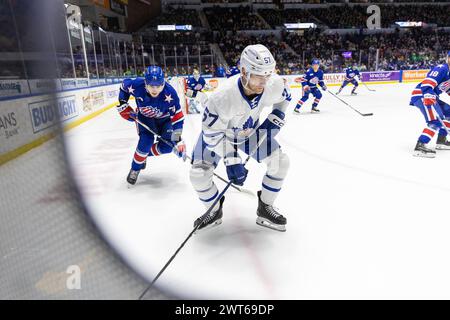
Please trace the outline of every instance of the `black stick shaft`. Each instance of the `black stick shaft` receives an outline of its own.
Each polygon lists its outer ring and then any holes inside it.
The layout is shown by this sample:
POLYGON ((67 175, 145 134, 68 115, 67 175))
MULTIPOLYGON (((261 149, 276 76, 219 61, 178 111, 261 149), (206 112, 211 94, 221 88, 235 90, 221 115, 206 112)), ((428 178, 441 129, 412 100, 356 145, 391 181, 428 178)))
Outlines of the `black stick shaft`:
POLYGON ((330 94, 343 103, 359 114, 363 116, 372 115, 372 113, 370 113, 366 114, 362 113, 353 107, 345 101, 343 100, 333 93, 329 91, 326 91, 330 94))

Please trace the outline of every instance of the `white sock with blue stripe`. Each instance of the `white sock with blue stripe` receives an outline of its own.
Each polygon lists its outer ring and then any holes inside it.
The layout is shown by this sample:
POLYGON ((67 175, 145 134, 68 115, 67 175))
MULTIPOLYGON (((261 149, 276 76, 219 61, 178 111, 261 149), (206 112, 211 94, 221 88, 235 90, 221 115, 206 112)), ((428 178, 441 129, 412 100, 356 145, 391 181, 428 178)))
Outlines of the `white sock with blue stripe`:
POLYGON ((281 152, 281 150, 271 155, 267 160, 263 160, 267 163, 267 170, 266 174, 263 179, 262 184, 262 188, 261 199, 264 203, 272 206, 281 189, 289 168, 289 159, 287 155, 281 152))
MULTIPOLYGON (((219 193, 218 189, 213 181, 214 165, 207 165, 203 164, 194 164, 190 171, 190 178, 191 182, 199 197, 199 198, 206 208, 209 208, 217 197, 219 193)), ((220 206, 219 200, 214 207, 213 211, 218 210, 220 206)))

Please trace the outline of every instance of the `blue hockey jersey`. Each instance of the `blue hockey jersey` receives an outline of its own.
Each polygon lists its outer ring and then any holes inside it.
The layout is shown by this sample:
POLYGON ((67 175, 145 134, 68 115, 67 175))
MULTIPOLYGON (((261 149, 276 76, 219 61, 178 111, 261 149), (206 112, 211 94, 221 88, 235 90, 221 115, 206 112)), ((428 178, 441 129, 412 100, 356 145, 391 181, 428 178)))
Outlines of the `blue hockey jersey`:
POLYGON ((345 69, 346 76, 345 80, 349 81, 353 80, 356 76, 360 76, 360 74, 358 70, 351 68, 353 67, 349 67, 345 69))
POLYGON ((424 94, 433 94, 439 96, 443 92, 450 93, 450 81, 449 64, 441 64, 432 68, 427 74, 426 78, 416 86, 412 93, 410 105, 414 105, 418 99, 422 99, 424 94))
POLYGON ((198 82, 193 76, 189 76, 187 80, 187 87, 195 92, 203 90, 206 84, 206 82, 204 78, 200 76, 200 77, 198 80, 198 82))
POLYGON ((119 95, 119 101, 123 103, 127 102, 132 94, 135 98, 139 114, 149 118, 159 119, 163 119, 170 117, 173 128, 175 130, 183 128, 184 116, 180 104, 179 98, 176 91, 169 83, 165 82, 163 91, 155 98, 151 97, 147 92, 145 88, 145 82, 143 78, 138 78, 134 79, 124 79, 121 85, 119 95))
POLYGON ((227 78, 232 77, 232 76, 240 73, 240 71, 238 67, 237 66, 233 66, 229 68, 226 72, 226 76, 227 78))
POLYGON ((317 88, 317 84, 318 85, 323 88, 325 84, 324 85, 323 75, 323 71, 320 69, 316 72, 311 68, 303 75, 302 80, 302 86, 308 86, 312 89, 317 88))

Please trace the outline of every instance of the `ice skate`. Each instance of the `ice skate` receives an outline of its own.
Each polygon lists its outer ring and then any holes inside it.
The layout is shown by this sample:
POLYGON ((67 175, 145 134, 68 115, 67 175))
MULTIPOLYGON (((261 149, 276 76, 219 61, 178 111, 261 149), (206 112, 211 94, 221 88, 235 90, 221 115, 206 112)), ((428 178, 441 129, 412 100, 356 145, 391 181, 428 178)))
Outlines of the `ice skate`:
POLYGON ((196 231, 195 234, 219 225, 222 223, 222 219, 223 213, 222 208, 225 197, 220 198, 220 206, 218 210, 205 214, 198 218, 194 223, 194 228, 200 225, 196 231))
POLYGON ((261 199, 261 191, 258 191, 258 205, 257 214, 258 216, 256 222, 258 225, 272 229, 277 231, 286 232, 286 227, 287 219, 283 216, 271 205, 265 204, 261 199))
POLYGON ((414 152, 414 156, 420 157, 433 158, 436 156, 436 151, 433 150, 427 147, 426 144, 425 144, 421 142, 417 142, 414 152))
POLYGON ((441 150, 450 150, 450 143, 447 139, 446 136, 443 136, 439 135, 437 139, 436 148, 436 149, 441 150))
POLYGON ((129 185, 129 187, 135 185, 140 171, 139 170, 135 170, 131 169, 127 177, 127 181, 129 185))

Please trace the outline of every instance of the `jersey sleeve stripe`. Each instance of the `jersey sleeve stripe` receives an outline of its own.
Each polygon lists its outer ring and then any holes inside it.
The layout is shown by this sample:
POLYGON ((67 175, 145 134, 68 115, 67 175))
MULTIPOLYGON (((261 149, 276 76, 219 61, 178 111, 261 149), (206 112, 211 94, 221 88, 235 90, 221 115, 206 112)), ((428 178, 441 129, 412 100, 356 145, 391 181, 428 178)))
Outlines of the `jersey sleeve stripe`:
POLYGON ((437 81, 433 79, 429 78, 425 78, 422 82, 423 87, 424 86, 428 86, 428 85, 432 87, 433 88, 437 86, 437 81))
POLYGON ((182 120, 184 120, 184 116, 182 112, 181 113, 181 109, 180 111, 176 113, 172 118, 171 116, 171 120, 172 124, 176 123, 182 120))

